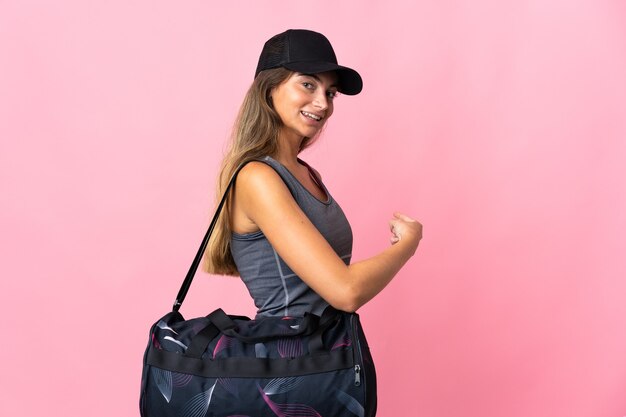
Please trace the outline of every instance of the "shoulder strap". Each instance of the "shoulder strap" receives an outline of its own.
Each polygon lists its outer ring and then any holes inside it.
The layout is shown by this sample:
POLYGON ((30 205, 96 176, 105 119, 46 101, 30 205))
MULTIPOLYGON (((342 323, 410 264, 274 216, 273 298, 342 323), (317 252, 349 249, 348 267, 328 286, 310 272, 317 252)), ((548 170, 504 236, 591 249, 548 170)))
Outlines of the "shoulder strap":
POLYGON ((180 308, 186 296, 206 248, 212 232, 218 219, 229 192, 232 187, 239 172, 247 163, 254 161, 254 159, 252 160, 244 161, 235 171, 231 178, 229 183, 218 206, 208 229, 203 239, 199 249, 184 280, 173 305, 173 311, 177 312, 180 308))

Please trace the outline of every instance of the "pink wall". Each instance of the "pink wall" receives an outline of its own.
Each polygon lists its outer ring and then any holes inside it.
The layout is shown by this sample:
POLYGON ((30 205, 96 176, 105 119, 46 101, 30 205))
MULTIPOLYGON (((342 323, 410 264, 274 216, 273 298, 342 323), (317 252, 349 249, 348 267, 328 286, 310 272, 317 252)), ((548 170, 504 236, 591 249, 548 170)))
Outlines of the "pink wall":
MULTIPOLYGON (((380 373, 380 416, 467 417, 617 417, 626 415, 626 214, 626 8, 622 1, 572 0, 393 2, 271 2, 147 1, 0 1, 0 116, 1 340, 0 416, 138 416, 139 379, 148 326, 168 310, 207 226, 217 164, 235 113, 252 76, 263 40, 289 27, 316 29, 330 37, 341 61, 358 69, 366 81, 362 95, 338 97, 335 113, 322 140, 302 157, 317 167, 354 226, 356 260, 375 254, 388 243, 387 219, 395 209, 417 217, 424 225, 424 238, 415 258, 380 296, 360 310, 380 373)), ((220 305, 231 313, 254 314, 242 282, 199 274, 183 311, 187 317, 204 314, 220 305)))

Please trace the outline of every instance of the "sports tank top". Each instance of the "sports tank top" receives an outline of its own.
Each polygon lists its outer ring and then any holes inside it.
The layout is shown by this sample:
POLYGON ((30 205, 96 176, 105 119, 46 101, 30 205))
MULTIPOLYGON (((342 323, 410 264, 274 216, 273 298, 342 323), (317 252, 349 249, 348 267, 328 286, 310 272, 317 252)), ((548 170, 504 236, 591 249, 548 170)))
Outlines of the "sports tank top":
MULTIPOLYGON (((303 316, 306 311, 320 315, 328 304, 291 270, 274 249, 261 230, 253 233, 240 234, 233 232, 230 240, 231 252, 238 270, 258 310, 256 316, 303 316)), ((325 192, 328 200, 322 201, 312 195, 287 168, 273 158, 267 156, 258 160, 265 163, 276 170, 287 186, 299 206, 347 266, 351 259, 353 237, 350 225, 342 210, 321 181, 303 160, 297 160, 307 167, 316 181, 325 192)))

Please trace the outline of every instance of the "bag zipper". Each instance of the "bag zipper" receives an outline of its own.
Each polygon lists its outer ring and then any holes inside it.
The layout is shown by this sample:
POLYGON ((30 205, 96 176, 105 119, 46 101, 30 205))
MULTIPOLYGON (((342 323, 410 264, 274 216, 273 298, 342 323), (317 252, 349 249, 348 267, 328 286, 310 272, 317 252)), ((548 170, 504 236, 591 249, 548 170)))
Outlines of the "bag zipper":
POLYGON ((352 330, 354 335, 355 345, 354 349, 355 355, 354 362, 355 360, 354 372, 355 370, 355 386, 360 386, 362 382, 365 390, 365 380, 362 381, 361 374, 362 370, 361 365, 363 361, 359 339, 359 335, 358 328, 356 324, 356 317, 353 313, 350 318, 352 330))

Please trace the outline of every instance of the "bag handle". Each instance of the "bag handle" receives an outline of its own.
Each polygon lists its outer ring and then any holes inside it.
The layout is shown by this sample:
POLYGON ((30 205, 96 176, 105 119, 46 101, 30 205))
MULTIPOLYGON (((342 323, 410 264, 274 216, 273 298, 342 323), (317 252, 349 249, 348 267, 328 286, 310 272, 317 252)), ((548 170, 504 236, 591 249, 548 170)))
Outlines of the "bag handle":
MULTIPOLYGON (((321 316, 306 312, 298 328, 287 334, 272 334, 270 330, 263 332, 264 336, 248 336, 240 333, 239 328, 233 319, 236 316, 229 316, 221 309, 217 309, 207 316, 211 322, 218 328, 220 332, 226 335, 237 339, 245 343, 257 343, 272 340, 281 337, 308 336, 318 332, 322 333, 339 319, 340 312, 329 305, 323 312, 321 316)), ((262 325, 259 321, 257 325, 262 325)))
POLYGON ((201 330, 193 337, 189 346, 185 352, 184 356, 196 358, 200 359, 210 343, 214 338, 220 334, 235 338, 244 343, 250 344, 255 343, 261 343, 284 337, 305 336, 309 336, 309 354, 324 353, 323 333, 340 319, 341 312, 329 305, 320 316, 306 312, 304 317, 300 324, 299 328, 292 333, 286 334, 275 334, 267 333, 262 336, 247 336, 240 333, 237 325, 234 320, 250 320, 246 317, 228 315, 221 309, 217 309, 207 316, 210 320, 206 327, 201 330))
POLYGON ((239 172, 247 163, 254 161, 254 159, 251 159, 240 164, 233 174, 218 206, 208 229, 202 241, 198 251, 184 280, 174 302, 172 310, 174 312, 178 312, 186 296, 201 260, 213 230, 218 219, 229 192, 232 187, 239 172))

